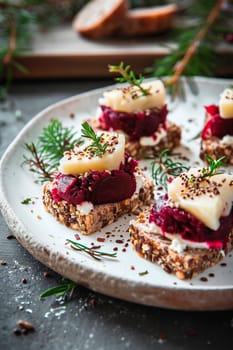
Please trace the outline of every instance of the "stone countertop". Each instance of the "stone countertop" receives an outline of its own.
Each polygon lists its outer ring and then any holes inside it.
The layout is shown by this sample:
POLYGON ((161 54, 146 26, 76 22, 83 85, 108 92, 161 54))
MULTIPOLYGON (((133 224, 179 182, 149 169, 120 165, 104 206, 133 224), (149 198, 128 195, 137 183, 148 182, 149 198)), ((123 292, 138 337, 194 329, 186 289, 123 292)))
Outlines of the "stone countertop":
MULTIPOLYGON (((41 300, 39 295, 46 289, 56 286, 61 283, 61 277, 37 261, 15 240, 0 213, 0 278, 1 282, 0 301, 0 348, 9 350, 52 349, 82 350, 87 349, 103 350, 144 349, 150 350, 159 348, 165 350, 175 349, 184 350, 198 349, 202 350, 210 348, 218 350, 224 345, 227 349, 233 345, 233 311, 203 312, 177 311, 139 305, 111 298, 91 291, 81 286, 76 289, 71 301, 66 305, 57 300, 54 296, 41 300), (19 320, 30 322, 34 326, 34 331, 19 332, 17 326, 19 320)), ((0 101, 0 155, 2 155, 7 147, 22 128, 30 119, 40 111, 53 103, 81 92, 108 85, 108 80, 73 80, 71 81, 40 81, 14 82, 8 101, 0 101)))

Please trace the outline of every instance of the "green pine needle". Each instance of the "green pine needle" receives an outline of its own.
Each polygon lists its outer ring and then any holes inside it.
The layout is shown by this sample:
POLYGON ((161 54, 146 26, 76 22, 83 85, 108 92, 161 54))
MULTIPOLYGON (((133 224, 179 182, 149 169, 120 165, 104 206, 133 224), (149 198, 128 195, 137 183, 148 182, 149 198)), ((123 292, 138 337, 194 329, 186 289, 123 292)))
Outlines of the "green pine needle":
POLYGON ((76 133, 70 128, 63 127, 61 122, 56 119, 53 119, 48 126, 43 128, 42 133, 37 139, 36 143, 25 143, 24 147, 27 152, 28 153, 23 155, 24 159, 22 165, 27 165, 29 168, 29 170, 35 173, 37 177, 37 181, 41 183, 52 180, 54 177, 54 175, 58 168, 60 160, 63 156, 64 152, 73 148, 77 144, 81 144, 81 139, 76 137, 76 133))

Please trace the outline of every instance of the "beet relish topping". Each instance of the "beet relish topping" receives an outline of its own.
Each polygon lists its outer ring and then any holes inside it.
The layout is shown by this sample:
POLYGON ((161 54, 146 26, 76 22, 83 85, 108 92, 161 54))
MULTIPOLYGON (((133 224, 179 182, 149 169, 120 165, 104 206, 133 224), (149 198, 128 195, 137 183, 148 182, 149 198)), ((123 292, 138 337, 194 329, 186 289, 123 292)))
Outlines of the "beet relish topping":
POLYGON ((116 111, 107 106, 101 105, 102 114, 99 118, 100 128, 104 130, 121 130, 125 132, 129 136, 131 140, 136 140, 143 136, 150 136, 154 134, 157 130, 161 124, 165 129, 165 124, 168 111, 165 104, 161 110, 155 109, 149 109, 145 111, 141 111, 136 113, 132 113, 122 112, 116 111))
POLYGON ((56 187, 53 188, 52 192, 53 200, 57 202, 61 200, 64 200, 75 205, 80 204, 85 201, 91 202, 93 205, 98 204, 102 204, 118 202, 131 197, 136 189, 136 180, 134 175, 135 169, 139 163, 131 157, 127 152, 125 155, 125 160, 124 164, 122 163, 119 170, 105 171, 92 171, 85 176, 84 175, 76 176, 59 173, 56 178, 56 187))
POLYGON ((232 118, 228 119, 225 119, 221 117, 219 111, 219 107, 216 105, 212 105, 205 107, 207 113, 210 118, 207 122, 202 132, 202 139, 205 139, 209 137, 214 136, 220 138, 220 139, 227 135, 233 136, 233 125, 232 118))
POLYGON ((152 209, 149 219, 149 223, 154 223, 161 228, 163 234, 168 233, 172 234, 172 233, 181 235, 182 238, 193 242, 207 242, 209 247, 210 248, 214 248, 221 249, 226 247, 228 236, 233 225, 233 208, 228 216, 220 217, 220 225, 218 229, 214 231, 206 226, 200 221, 191 214, 185 211, 180 208, 174 208, 170 207, 167 203, 168 196, 164 195, 155 203, 152 209))

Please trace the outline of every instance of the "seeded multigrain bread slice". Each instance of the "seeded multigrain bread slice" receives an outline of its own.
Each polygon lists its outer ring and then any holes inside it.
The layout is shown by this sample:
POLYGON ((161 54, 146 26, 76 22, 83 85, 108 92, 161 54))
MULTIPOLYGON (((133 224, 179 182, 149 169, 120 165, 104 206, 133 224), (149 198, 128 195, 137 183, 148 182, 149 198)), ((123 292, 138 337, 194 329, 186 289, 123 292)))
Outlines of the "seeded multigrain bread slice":
POLYGON ((165 149, 172 149, 179 146, 180 145, 181 135, 181 130, 180 126, 179 126, 174 123, 170 121, 167 121, 167 125, 166 134, 156 145, 148 146, 142 146, 139 141, 140 140, 133 141, 126 137, 126 142, 125 149, 130 153, 132 157, 134 157, 138 159, 142 159, 148 157, 153 157, 157 156, 165 149))
POLYGON ((114 222, 121 216, 127 213, 134 213, 143 209, 143 206, 150 205, 153 198, 154 189, 152 180, 145 175, 142 171, 138 170, 142 183, 142 185, 139 192, 135 192, 131 198, 123 200, 119 202, 106 204, 96 205, 94 207, 89 214, 86 215, 81 213, 78 207, 63 200, 56 202, 53 199, 52 194, 53 182, 44 185, 43 190, 43 198, 42 198, 45 210, 52 214, 60 222, 66 226, 79 231, 85 235, 89 235, 99 230, 105 226, 114 222))
POLYGON ((127 0, 92 0, 84 6, 74 19, 73 22, 73 29, 82 35, 94 39, 102 38, 110 36, 116 31, 124 20, 126 16, 127 8, 127 0))
POLYGON ((187 247, 181 254, 171 248, 172 241, 158 233, 151 231, 149 223, 148 224, 149 210, 140 214, 137 219, 131 221, 129 230, 133 247, 140 256, 159 265, 168 273, 174 274, 178 278, 183 280, 192 278, 192 277, 208 268, 217 264, 223 257, 226 254, 233 249, 233 227, 230 233, 227 246, 224 252, 217 249, 197 248, 193 248, 187 247))
POLYGON ((212 158, 216 160, 224 156, 225 157, 224 162, 230 165, 233 165, 233 143, 226 142, 224 143, 221 139, 212 136, 206 139, 202 139, 201 141, 201 145, 200 154, 201 159, 206 160, 205 154, 206 155, 207 154, 212 158))

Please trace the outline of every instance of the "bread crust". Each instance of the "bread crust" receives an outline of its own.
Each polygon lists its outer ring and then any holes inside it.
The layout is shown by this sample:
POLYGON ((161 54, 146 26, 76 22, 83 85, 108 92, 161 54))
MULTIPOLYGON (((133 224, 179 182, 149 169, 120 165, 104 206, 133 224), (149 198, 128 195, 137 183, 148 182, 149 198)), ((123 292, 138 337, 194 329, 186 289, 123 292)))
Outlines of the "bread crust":
MULTIPOLYGON (((225 163, 231 165, 233 165, 233 143, 223 143, 221 139, 215 136, 208 136, 207 138, 203 139, 201 139, 200 148, 200 158, 206 161, 206 154, 207 154, 212 158, 216 160, 222 157, 225 157, 224 162, 225 163)), ((211 118, 211 116, 207 113, 206 112, 205 119, 205 123, 207 123, 211 118)))
POLYGON ((128 2, 124 0, 113 0, 109 1, 103 0, 92 0, 85 6, 80 11, 75 17, 72 24, 74 30, 78 32, 82 35, 93 39, 97 39, 107 37, 112 35, 121 25, 125 19, 127 11, 128 6, 128 2))
POLYGON ((86 215, 82 214, 75 205, 71 204, 64 200, 57 202, 53 200, 51 191, 54 184, 54 182, 43 185, 43 194, 42 199, 45 210, 53 215, 60 222, 66 226, 79 231, 85 235, 89 235, 99 230, 105 226, 114 222, 121 216, 127 213, 135 213, 141 210, 146 205, 150 205, 153 199, 154 187, 152 180, 146 176, 143 172, 139 170, 138 173, 141 177, 143 185, 138 193, 134 193, 132 197, 116 203, 103 204, 94 206, 90 213, 86 215))
POLYGON ((181 135, 181 128, 177 125, 171 121, 167 121, 167 133, 165 137, 161 139, 159 143, 155 145, 151 146, 142 146, 138 140, 134 141, 128 140, 130 139, 126 137, 126 143, 125 148, 131 155, 133 157, 138 158, 136 159, 150 158, 158 156, 164 149, 172 149, 180 145, 181 135))
POLYGON ((131 36, 142 35, 156 33, 160 33, 166 30, 171 27, 173 21, 178 8, 176 4, 170 4, 168 5, 160 6, 156 6, 142 9, 140 8, 128 10, 126 19, 123 24, 118 33, 118 35, 131 36))
POLYGON ((175 250, 171 249, 171 240, 158 233, 151 231, 148 221, 150 211, 147 211, 140 214, 137 219, 131 221, 129 230, 133 247, 140 256, 159 265, 168 273, 174 274, 178 278, 183 280, 190 279, 199 273, 200 273, 206 269, 215 265, 223 258, 223 256, 233 249, 233 229, 232 227, 227 246, 224 252, 217 249, 199 248, 194 248, 188 247, 181 253, 176 252, 175 250))
POLYGON ((200 155, 201 159, 205 160, 206 162, 206 158, 205 155, 207 154, 211 157, 216 160, 223 156, 225 157, 224 162, 230 165, 233 165, 233 144, 226 144, 222 143, 220 139, 216 137, 209 137, 211 138, 203 139, 201 140, 201 144, 200 155))

